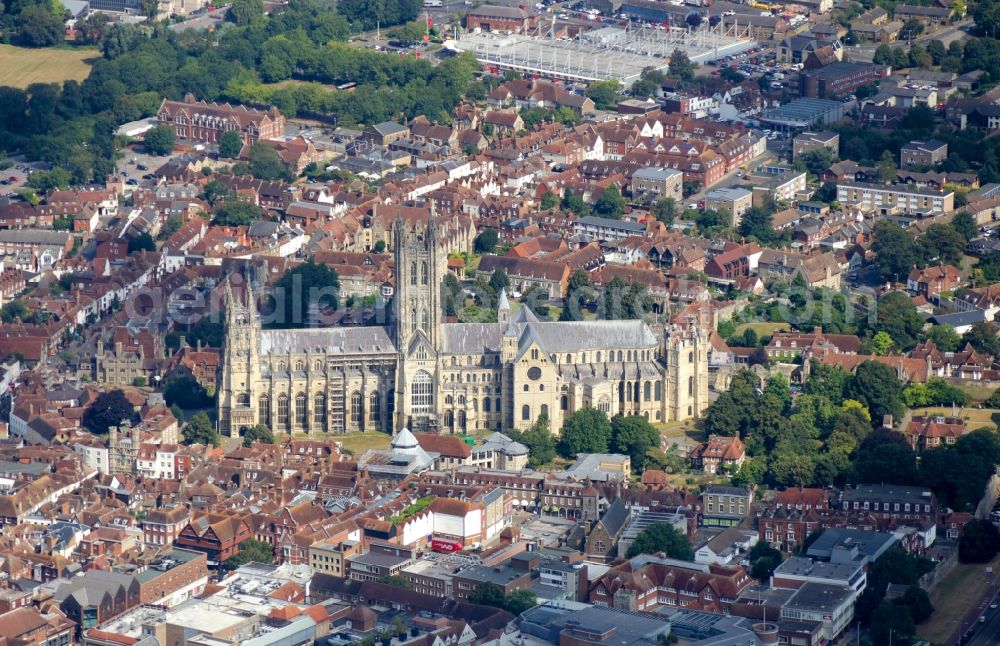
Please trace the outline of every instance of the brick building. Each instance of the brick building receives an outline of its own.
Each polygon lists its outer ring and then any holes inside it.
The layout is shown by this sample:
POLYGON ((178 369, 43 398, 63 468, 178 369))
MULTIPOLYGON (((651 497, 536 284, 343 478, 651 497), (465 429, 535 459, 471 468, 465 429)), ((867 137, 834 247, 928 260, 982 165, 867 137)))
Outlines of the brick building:
POLYGON ((284 135, 285 118, 275 107, 265 111, 238 105, 210 103, 195 100, 189 93, 183 102, 164 100, 157 113, 158 124, 171 126, 178 138, 206 143, 217 143, 225 131, 235 131, 240 135, 245 145, 252 145, 260 140, 275 139, 284 135))

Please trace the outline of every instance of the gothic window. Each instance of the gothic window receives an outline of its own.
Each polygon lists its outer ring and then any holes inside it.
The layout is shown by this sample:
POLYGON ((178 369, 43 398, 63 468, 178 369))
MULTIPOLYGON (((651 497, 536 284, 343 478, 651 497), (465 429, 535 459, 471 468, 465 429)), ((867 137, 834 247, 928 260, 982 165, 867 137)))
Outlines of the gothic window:
POLYGON ((429 284, 428 269, 428 265, 426 261, 421 262, 421 282, 424 286, 429 284))
POLYGON ((411 262, 410 273, 410 285, 417 285, 417 265, 415 261, 411 262))
POLYGON ((247 393, 242 393, 237 395, 237 405, 241 407, 249 407, 250 403, 250 395, 247 393))
POLYGON ((562 394, 560 404, 561 406, 561 410, 566 411, 568 410, 568 397, 567 395, 563 395, 562 394))
POLYGON ((491 399, 487 397, 488 398, 484 398, 483 403, 483 412, 487 413, 491 412, 491 399))
POLYGON ((357 425, 361 423, 362 415, 362 395, 356 391, 351 395, 350 402, 350 417, 351 423, 357 425))
POLYGON ((267 395, 263 395, 259 398, 258 405, 258 422, 262 424, 270 426, 270 399, 267 395))
POLYGON ((540 410, 540 415, 543 416, 548 417, 549 412, 548 407, 548 405, 544 404, 542 404, 540 410))
POLYGON ((296 361, 295 366, 295 370, 296 372, 300 372, 304 370, 304 365, 303 361, 299 360, 301 361, 296 361))
POLYGON ((314 370, 319 371, 323 370, 322 369, 322 361, 318 360, 314 362, 314 370))
POLYGON ((640 382, 635 382, 633 389, 633 393, 632 401, 639 402, 640 400, 640 382))
POLYGON ((425 371, 421 370, 416 373, 412 381, 411 392, 412 413, 428 413, 432 412, 433 398, 433 385, 431 375, 425 371))
POLYGON ((534 360, 538 360, 539 354, 537 348, 532 348, 531 353, 531 359, 534 360))
POLYGON ((287 427, 289 423, 289 399, 287 395, 283 394, 278 397, 278 423, 279 427, 287 427))
POLYGON ((499 413, 500 411, 501 413, 501 402, 499 397, 495 398, 495 411, 499 413))
POLYGON ((322 393, 316 393, 314 397, 314 422, 318 427, 322 428, 326 414, 326 396, 322 393))
POLYGON ((619 362, 623 361, 623 352, 619 350, 617 354, 617 359, 619 362))
POLYGON ((688 386, 689 396, 693 396, 694 392, 694 378, 693 376, 689 376, 688 382, 688 386))
POLYGON ((295 407, 296 425, 300 427, 305 427, 307 423, 307 397, 304 392, 296 395, 295 407))
POLYGON ((369 412, 372 420, 378 422, 380 419, 380 402, 379 395, 376 391, 370 395, 370 410, 369 412))
POLYGON ((662 394, 663 386, 662 381, 657 380, 655 384, 655 401, 662 401, 662 394))
POLYGON ((465 411, 460 409, 457 414, 458 427, 465 431, 467 424, 466 415, 465 411))
POLYGON ((279 361, 277 365, 277 371, 280 372, 284 372, 286 368, 286 365, 284 361, 279 361))
POLYGON ((545 388, 544 384, 540 384, 539 387, 539 391, 544 391, 545 389, 545 388))
POLYGON ((478 412, 478 399, 473 398, 471 401, 471 405, 472 409, 474 412, 478 412))
POLYGON ((523 421, 530 421, 531 417, 531 410, 529 405, 526 404, 522 406, 522 411, 521 415, 523 421))
POLYGON ((689 352, 689 356, 688 359, 689 363, 693 363, 694 361, 694 354, 693 352, 689 352))
POLYGON ((457 399, 458 403, 460 406, 464 406, 466 403, 466 399, 465 395, 458 395, 457 399))
POLYGON ((410 325, 411 333, 416 332, 417 318, 417 313, 415 308, 411 308, 410 313, 410 325))
POLYGON ((446 428, 450 428, 454 426, 454 416, 452 410, 445 411, 444 421, 444 425, 446 428))
POLYGON ((602 360, 602 353, 599 351, 598 350, 596 360, 599 364, 602 360))
POLYGON ((445 398, 445 405, 449 405, 449 406, 453 404, 453 396, 451 395, 446 395, 445 398))
POLYGON ((644 384, 644 401, 650 401, 651 397, 652 383, 647 380, 644 384))
POLYGON ((429 318, 427 309, 423 309, 421 313, 421 327, 425 332, 429 331, 429 318))

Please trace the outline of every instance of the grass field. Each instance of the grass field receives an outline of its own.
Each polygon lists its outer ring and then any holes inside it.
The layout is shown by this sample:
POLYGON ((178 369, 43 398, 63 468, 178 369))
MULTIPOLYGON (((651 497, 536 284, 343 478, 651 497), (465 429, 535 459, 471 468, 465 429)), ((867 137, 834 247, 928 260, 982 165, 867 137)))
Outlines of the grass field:
MULTIPOLYGON (((918 635, 933 644, 945 643, 962 621, 983 595, 988 587, 993 581, 985 576, 985 566, 981 564, 965 564, 959 563, 928 592, 935 611, 928 621, 918 626, 918 635)), ((1000 565, 1000 557, 996 557, 991 564, 995 571, 1000 565)))
POLYGON ((59 49, 55 48, 35 49, 22 48, 0 43, 0 85, 24 88, 33 83, 60 83, 66 80, 74 80, 81 81, 87 77, 91 67, 86 61, 99 55, 97 51, 92 49, 59 49))
MULTIPOLYGON (((1000 414, 1000 410, 994 409, 964 408, 958 408, 958 417, 967 420, 966 425, 969 430, 975 430, 984 426, 996 426, 993 416, 1000 414)), ((928 408, 916 409, 912 412, 914 416, 952 416, 952 409, 949 407, 930 407, 928 408)))
POLYGON ((372 449, 383 449, 388 447, 392 437, 388 434, 376 431, 362 433, 356 432, 334 437, 336 440, 341 442, 344 448, 350 450, 355 456, 359 456, 367 450, 372 449))
POLYGON ((739 325, 736 329, 736 334, 740 335, 747 329, 752 329, 757 333, 758 337, 769 336, 773 335, 777 331, 788 331, 790 328, 787 323, 779 322, 754 322, 739 325))

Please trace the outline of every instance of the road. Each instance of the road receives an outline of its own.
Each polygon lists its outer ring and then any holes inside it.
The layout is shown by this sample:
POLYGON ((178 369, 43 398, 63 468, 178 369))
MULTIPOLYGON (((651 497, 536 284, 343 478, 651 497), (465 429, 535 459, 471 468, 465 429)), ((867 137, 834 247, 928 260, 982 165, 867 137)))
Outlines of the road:
MULTIPOLYGON (((952 41, 961 40, 968 37, 963 29, 974 24, 971 19, 967 18, 937 31, 922 34, 912 41, 925 47, 931 40, 940 40, 947 47, 952 41)), ((878 44, 867 43, 862 45, 845 46, 846 57, 855 62, 871 62, 878 44)), ((909 48, 909 42, 905 39, 888 44, 892 47, 899 48, 909 48)))
POLYGON ((989 609, 990 603, 996 603, 996 596, 1000 582, 998 581, 990 586, 990 591, 965 618, 960 628, 959 635, 972 626, 972 638, 966 644, 970 646, 995 646, 1000 643, 1000 609, 989 609), (986 616, 986 622, 979 622, 980 616, 986 616))

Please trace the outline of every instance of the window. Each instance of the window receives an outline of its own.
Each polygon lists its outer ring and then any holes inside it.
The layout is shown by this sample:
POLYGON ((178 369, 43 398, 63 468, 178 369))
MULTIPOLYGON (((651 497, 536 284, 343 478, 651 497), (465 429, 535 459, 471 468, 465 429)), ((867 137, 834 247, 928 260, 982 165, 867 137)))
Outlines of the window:
POLYGON ((530 421, 531 417, 531 410, 529 405, 526 404, 522 406, 522 421, 530 421))
POLYGON ((322 393, 316 393, 314 397, 314 422, 319 428, 323 427, 326 414, 326 396, 322 393))
POLYGON ((542 404, 540 410, 540 415, 547 417, 548 417, 549 414, 548 405, 544 404, 542 404))
POLYGON ((561 397, 560 404, 561 410, 565 411, 568 410, 568 396, 566 395, 562 395, 561 397))
POLYGON ((429 285, 428 270, 428 265, 426 261, 421 262, 421 284, 425 285, 429 285))
POLYGON ((644 384, 644 401, 648 402, 651 400, 652 382, 646 381, 644 384))
POLYGON ((542 373, 540 368, 536 366, 530 368, 527 372, 528 378, 532 380, 536 380, 540 379, 542 373))
POLYGON ((694 378, 693 376, 689 376, 688 382, 688 386, 689 396, 693 396, 694 392, 694 378))
POLYGON ((487 413, 491 412, 491 399, 487 397, 488 398, 484 398, 483 403, 483 412, 487 413))
POLYGON ((242 393, 237 396, 237 405, 241 407, 250 407, 250 395, 247 393, 242 393))
POLYGON ((458 426, 460 429, 465 430, 467 424, 466 417, 466 413, 464 409, 460 409, 457 414, 458 426))
POLYGON ((415 261, 411 262, 410 271, 410 285, 417 285, 417 265, 415 261))
POLYGON ((278 425, 282 427, 287 427, 289 423, 289 399, 287 395, 283 394, 278 397, 278 425))
POLYGON ((351 395, 350 406, 350 419, 352 423, 356 425, 361 423, 362 415, 362 397, 360 393, 356 391, 351 395))
POLYGON ((655 401, 662 401, 662 394, 663 388, 662 381, 655 381, 655 401))
POLYGON ((372 420, 376 422, 380 422, 380 400, 378 392, 373 392, 370 397, 370 402, 369 413, 372 420))
POLYGON ((411 399, 412 409, 412 413, 430 413, 432 408, 433 400, 433 386, 430 374, 422 370, 416 373, 412 381, 411 399))
POLYGON ((300 427, 305 427, 307 423, 307 398, 304 392, 296 395, 295 409, 296 421, 296 425, 300 427))

